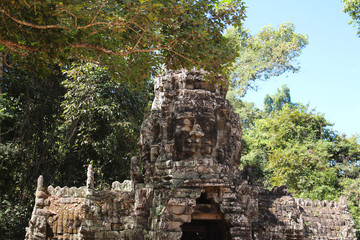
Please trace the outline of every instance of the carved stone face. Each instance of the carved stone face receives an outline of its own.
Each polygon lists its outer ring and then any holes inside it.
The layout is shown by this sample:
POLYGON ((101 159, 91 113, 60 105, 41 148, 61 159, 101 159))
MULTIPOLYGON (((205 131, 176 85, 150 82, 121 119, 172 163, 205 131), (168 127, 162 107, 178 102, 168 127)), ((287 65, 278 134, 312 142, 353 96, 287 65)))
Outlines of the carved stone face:
POLYGON ((241 130, 238 117, 225 99, 225 91, 222 87, 203 80, 200 72, 172 71, 158 78, 155 85, 155 97, 152 107, 152 112, 143 124, 141 140, 142 153, 141 160, 144 166, 145 182, 153 182, 161 179, 166 180, 171 178, 178 179, 197 177, 204 174, 221 174, 221 172, 234 172, 239 163, 241 150, 241 130))
POLYGON ((214 115, 207 113, 195 113, 191 116, 182 114, 175 119, 175 147, 177 152, 177 156, 178 160, 200 155, 207 156, 211 155, 213 150, 216 145, 217 134, 217 130, 214 115))

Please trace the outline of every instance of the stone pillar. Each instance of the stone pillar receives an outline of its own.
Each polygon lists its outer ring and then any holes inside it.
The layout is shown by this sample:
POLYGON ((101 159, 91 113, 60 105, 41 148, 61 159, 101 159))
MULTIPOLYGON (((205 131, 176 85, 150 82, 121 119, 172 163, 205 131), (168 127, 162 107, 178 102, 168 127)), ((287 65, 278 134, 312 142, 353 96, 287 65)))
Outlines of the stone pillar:
POLYGON ((45 210, 44 212, 45 201, 48 197, 48 196, 44 187, 43 182, 43 177, 44 176, 40 175, 37 181, 37 186, 36 193, 35 204, 30 221, 29 222, 29 227, 26 228, 26 234, 25 239, 30 240, 45 240, 46 238, 46 231, 48 215, 47 214, 45 210))
POLYGON ((131 167, 130 171, 131 175, 132 186, 134 189, 134 184, 137 183, 142 183, 143 181, 143 179, 141 171, 139 162, 136 156, 134 156, 131 158, 130 169, 131 167))
POLYGON ((87 173, 87 178, 86 183, 87 195, 91 194, 93 189, 94 189, 94 176, 93 167, 91 164, 88 166, 87 173))
POLYGON ((42 191, 44 187, 43 184, 43 177, 44 176, 40 175, 37 180, 37 189, 38 191, 42 191))
POLYGON ((37 199, 46 199, 48 196, 45 190, 43 183, 43 177, 44 176, 40 175, 37 180, 36 198, 37 199))
POLYGON ((347 201, 346 197, 342 195, 343 196, 340 196, 338 205, 339 209, 343 211, 347 211, 348 209, 347 201))

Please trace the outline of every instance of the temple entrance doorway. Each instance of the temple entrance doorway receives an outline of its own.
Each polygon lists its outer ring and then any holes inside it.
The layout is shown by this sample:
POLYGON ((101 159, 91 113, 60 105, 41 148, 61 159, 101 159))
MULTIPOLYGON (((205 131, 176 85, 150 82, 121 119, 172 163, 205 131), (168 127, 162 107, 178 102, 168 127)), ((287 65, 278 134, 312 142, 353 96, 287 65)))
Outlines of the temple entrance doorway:
POLYGON ((204 193, 197 199, 194 213, 192 215, 192 221, 189 223, 184 223, 181 227, 183 233, 181 239, 182 240, 226 240, 230 239, 228 235, 230 233, 227 229, 225 221, 223 215, 220 210, 219 204, 217 204, 212 200, 207 198, 206 193, 204 193))

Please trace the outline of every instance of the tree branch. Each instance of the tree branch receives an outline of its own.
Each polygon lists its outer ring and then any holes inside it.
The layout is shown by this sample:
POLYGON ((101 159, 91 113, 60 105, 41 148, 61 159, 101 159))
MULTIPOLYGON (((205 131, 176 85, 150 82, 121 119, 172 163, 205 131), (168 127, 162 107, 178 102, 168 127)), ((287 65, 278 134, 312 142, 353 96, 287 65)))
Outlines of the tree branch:
POLYGON ((93 24, 100 12, 105 5, 105 3, 103 3, 96 14, 95 15, 90 24, 93 24))
POLYGON ((194 64, 195 64, 195 62, 187 57, 181 54, 176 52, 170 48, 168 50, 173 53, 189 61, 194 64))
POLYGON ((26 0, 23 0, 25 4, 26 4, 29 9, 30 7, 30 6, 27 2, 26 0))
MULTIPOLYGON (((95 16, 91 23, 84 26, 78 26, 77 23, 77 16, 69 11, 65 9, 60 9, 60 12, 56 14, 58 14, 62 12, 65 12, 72 16, 74 20, 75 29, 84 29, 99 25, 114 26, 123 26, 129 24, 133 24, 140 29, 144 31, 146 30, 133 21, 130 21, 125 23, 105 22, 95 22, 93 21, 97 18, 95 16)), ((39 29, 61 29, 70 30, 70 28, 64 26, 54 25, 39 25, 27 22, 24 21, 16 18, 9 13, 5 10, 1 8, 0 7, 0 12, 2 13, 17 23, 26 26, 39 29)), ((132 29, 129 25, 128 27, 140 35, 135 29, 132 29)))
POLYGON ((14 42, 6 40, 4 40, 0 38, 0 44, 2 44, 11 49, 13 49, 13 51, 20 52, 17 49, 17 48, 20 49, 33 52, 39 51, 39 49, 37 48, 24 45, 14 42))
POLYGON ((74 19, 74 25, 76 29, 78 28, 77 25, 77 16, 71 12, 66 9, 61 9, 60 7, 60 12, 56 14, 59 14, 63 12, 65 12, 72 16, 74 19))
MULTIPOLYGON (((132 50, 136 49, 140 42, 143 37, 147 31, 147 30, 143 32, 136 43, 132 49, 132 50)), ((149 24, 148 24, 146 28, 148 28, 149 24)))
MULTIPOLYGON (((72 47, 77 48, 88 48, 100 51, 105 53, 109 55, 124 56, 128 55, 132 53, 143 52, 151 52, 159 50, 169 50, 175 53, 176 52, 172 51, 170 47, 175 40, 171 42, 164 46, 161 46, 149 49, 134 49, 134 48, 130 50, 122 52, 116 52, 103 47, 91 44, 84 43, 80 43, 71 45, 72 47)), ((189 60, 188 58, 184 57, 185 59, 189 60)), ((182 56, 181 54, 177 54, 177 55, 182 56)))
POLYGON ((109 26, 113 25, 112 23, 104 22, 95 22, 97 23, 93 23, 83 26, 76 27, 76 29, 84 29, 92 27, 98 25, 105 25, 109 26))
POLYGON ((6 59, 8 54, 9 54, 10 50, 11 49, 7 49, 7 50, 4 55, 3 58, 3 62, 7 67, 12 68, 13 68, 13 66, 7 63, 6 59))
POLYGON ((57 25, 38 25, 26 22, 18 19, 12 16, 7 12, 4 9, 0 8, 0 12, 1 12, 14 21, 19 24, 27 26, 34 28, 41 29, 64 29, 69 30, 69 28, 57 25))

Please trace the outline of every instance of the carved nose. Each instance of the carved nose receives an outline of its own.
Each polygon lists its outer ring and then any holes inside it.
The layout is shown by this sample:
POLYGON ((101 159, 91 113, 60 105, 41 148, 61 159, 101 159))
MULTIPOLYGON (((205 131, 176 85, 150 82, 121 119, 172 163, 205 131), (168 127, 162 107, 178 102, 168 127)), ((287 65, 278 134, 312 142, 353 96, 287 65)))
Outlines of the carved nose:
POLYGON ((190 133, 190 136, 193 136, 197 138, 201 138, 205 136, 205 134, 202 130, 200 125, 198 124, 194 124, 194 125, 190 133))

